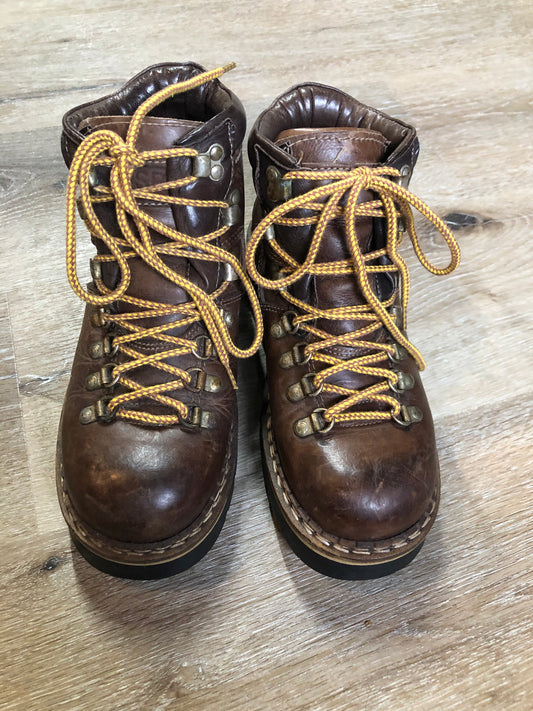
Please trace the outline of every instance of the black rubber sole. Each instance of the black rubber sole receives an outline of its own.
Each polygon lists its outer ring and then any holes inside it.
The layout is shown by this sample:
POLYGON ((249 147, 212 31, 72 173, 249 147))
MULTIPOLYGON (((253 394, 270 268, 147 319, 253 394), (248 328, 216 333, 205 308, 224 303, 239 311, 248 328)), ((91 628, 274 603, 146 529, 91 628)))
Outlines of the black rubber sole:
POLYGON ((309 567, 322 574, 332 578, 348 580, 365 580, 381 578, 392 574, 404 568, 416 557, 423 545, 423 541, 414 549, 405 555, 389 562, 384 563, 361 565, 351 565, 340 563, 320 555, 311 549, 297 536, 288 523, 278 505, 277 500, 270 481, 270 477, 263 448, 263 442, 261 437, 262 457, 262 462, 265 486, 271 512, 274 522, 279 531, 285 539, 294 553, 309 567))
POLYGON ((213 546, 217 539, 224 524, 231 499, 231 491, 226 506, 214 527, 198 546, 188 553, 174 560, 150 565, 138 565, 124 564, 106 559, 94 553, 78 540, 70 529, 71 538, 76 548, 88 563, 102 572, 121 578, 139 580, 151 580, 169 577, 185 571, 200 561, 209 551, 213 546))

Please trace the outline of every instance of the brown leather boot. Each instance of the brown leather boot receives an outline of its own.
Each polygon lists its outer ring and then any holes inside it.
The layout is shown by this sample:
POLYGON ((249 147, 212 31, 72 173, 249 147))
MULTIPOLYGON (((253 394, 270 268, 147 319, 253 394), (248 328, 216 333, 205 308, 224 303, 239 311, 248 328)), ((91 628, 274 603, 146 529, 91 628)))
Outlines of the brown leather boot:
POLYGON ((241 146, 246 124, 241 102, 217 79, 228 67, 206 72, 196 64, 161 64, 144 70, 114 94, 71 110, 64 116, 62 146, 70 172, 67 194, 67 267, 70 284, 87 305, 60 425, 57 463, 59 502, 77 547, 92 564, 107 572, 124 577, 145 578, 166 576, 191 566, 209 550, 221 529, 232 493, 237 451, 236 359, 254 353, 262 336, 259 303, 243 269, 243 188, 241 146), (94 280, 85 291, 76 274, 76 204, 98 250, 90 268, 94 280), (235 346, 243 288, 250 298, 259 329, 249 349, 235 346))
POLYGON ((273 514, 292 548, 308 565, 329 576, 352 579, 378 577, 403 567, 416 555, 436 516, 439 499, 439 469, 431 415, 419 376, 424 361, 406 336, 405 316, 409 287, 407 267, 397 252, 401 231, 406 230, 423 265, 435 274, 448 274, 458 265, 459 247, 444 223, 406 188, 419 151, 415 129, 362 104, 335 88, 305 83, 280 96, 258 119, 250 135, 249 152, 258 197, 247 255, 248 272, 257 283, 264 316, 269 407, 261 427, 265 480, 273 514), (453 258, 447 268, 437 269, 424 257, 415 233, 411 205, 427 217, 444 236, 453 258))

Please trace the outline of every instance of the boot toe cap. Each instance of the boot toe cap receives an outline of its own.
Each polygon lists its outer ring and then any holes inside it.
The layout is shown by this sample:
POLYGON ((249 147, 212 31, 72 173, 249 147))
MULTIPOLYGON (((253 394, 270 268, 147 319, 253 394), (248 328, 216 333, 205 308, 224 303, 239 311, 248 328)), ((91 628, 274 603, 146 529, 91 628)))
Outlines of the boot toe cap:
POLYGON ((397 536, 411 527, 421 519, 430 506, 439 480, 438 463, 434 444, 417 442, 416 434, 406 437, 403 431, 398 433, 393 425, 383 425, 390 431, 387 438, 365 436, 364 427, 357 432, 347 429, 324 441, 316 449, 314 461, 311 466, 302 458, 294 460, 299 471, 287 472, 291 487, 300 505, 325 532, 340 538, 359 541, 377 541, 397 536))
POLYGON ((221 475, 220 457, 207 442, 197 442, 195 436, 176 428, 152 431, 117 422, 111 430, 96 424, 100 429, 97 438, 83 439, 91 445, 73 447, 73 437, 66 441, 63 451, 63 467, 64 487, 78 517, 95 531, 117 541, 136 543, 149 543, 173 537, 185 529, 198 517, 217 488, 221 475), (119 446, 122 433, 129 446, 119 446), (136 429, 135 437, 131 437, 131 428, 136 429))

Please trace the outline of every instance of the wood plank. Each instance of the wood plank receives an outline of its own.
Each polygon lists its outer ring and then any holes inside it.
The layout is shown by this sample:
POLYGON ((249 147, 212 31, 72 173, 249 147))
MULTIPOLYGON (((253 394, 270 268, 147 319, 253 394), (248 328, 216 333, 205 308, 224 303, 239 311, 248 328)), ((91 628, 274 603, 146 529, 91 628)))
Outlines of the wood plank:
MULTIPOLYGON (((533 386, 529 377, 533 264, 529 246, 532 217, 533 139, 531 92, 533 7, 527 2, 415 3, 375 1, 371 6, 303 2, 255 5, 244 1, 202 3, 95 1, 82 7, 66 0, 32 0, 22 3, 0 2, 0 46, 4 48, 0 77, 0 215, 3 247, 0 259, 0 470, 0 709, 8 711, 94 711, 246 710, 321 711, 471 709, 526 711, 533 691, 531 591, 533 552, 531 463, 533 386), (442 216, 456 213, 473 224, 457 231, 464 259, 457 273, 441 280, 425 272, 407 245, 402 247, 413 281, 408 333, 429 363, 424 379, 433 410, 444 481, 440 515, 418 558, 408 568, 386 579, 353 583, 323 578, 298 560, 274 529, 262 483, 258 433, 262 377, 257 357, 242 365, 240 376, 240 449, 235 494, 225 527, 211 554, 188 572, 165 581, 139 582, 116 580, 92 569, 72 547, 56 499, 53 471, 56 431, 82 311, 66 280, 64 262, 64 195, 66 172, 59 150, 61 116, 68 108, 110 92, 140 69, 155 62, 193 59, 209 67, 235 59, 239 67, 224 79, 243 100, 250 122, 289 85, 308 79, 334 85, 417 126, 423 149, 410 187, 442 216)), ((429 258, 442 265, 447 251, 432 230, 418 220, 423 246, 429 258)), ((85 280, 92 246, 85 235, 79 242, 79 268, 85 280)), ((254 196, 247 166, 247 219, 254 196)))

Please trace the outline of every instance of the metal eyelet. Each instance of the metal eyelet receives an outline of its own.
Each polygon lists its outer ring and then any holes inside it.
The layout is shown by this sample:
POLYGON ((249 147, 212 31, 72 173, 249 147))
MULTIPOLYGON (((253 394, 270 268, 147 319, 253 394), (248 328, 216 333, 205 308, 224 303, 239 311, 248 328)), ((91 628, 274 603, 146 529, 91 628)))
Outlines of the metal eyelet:
POLYGON ((218 376, 206 373, 205 371, 197 367, 193 367, 186 370, 190 374, 198 373, 197 375, 195 383, 190 382, 185 385, 186 389, 195 392, 205 391, 206 392, 215 393, 220 391, 222 387, 222 381, 218 376))
POLYGON ((233 190, 230 194, 227 201, 229 205, 223 209, 223 221, 225 226, 232 226, 237 224, 240 222, 242 213, 240 202, 240 194, 239 190, 233 190))
POLYGON ((393 354, 387 353, 389 360, 394 364, 399 363, 407 358, 408 354, 407 350, 402 346, 395 342, 392 344, 393 350, 393 354))
POLYGON ((214 355, 215 351, 212 342, 210 338, 204 335, 200 335, 195 339, 197 347, 193 348, 191 352, 195 356, 201 360, 206 360, 214 355), (203 343, 203 347, 200 352, 198 345, 199 343, 203 343))
POLYGON ((198 405, 189 405, 188 408, 186 418, 180 417, 181 424, 189 429, 194 429, 198 428, 207 429, 214 427, 214 421, 212 413, 206 410, 202 410, 198 405))
POLYGON ((90 424, 97 421, 105 422, 109 422, 115 417, 115 409, 111 410, 108 405, 112 398, 112 396, 106 396, 101 398, 95 403, 82 409, 79 416, 79 419, 82 424, 90 424))
POLYGON ((301 418, 295 422, 293 428, 296 435, 301 438, 309 436, 316 433, 319 434, 326 434, 331 430, 335 423, 335 419, 333 417, 328 423, 324 418, 322 413, 326 412, 328 408, 317 408, 307 417, 301 418))
POLYGON ((108 388, 112 388, 118 383, 120 378, 120 374, 115 375, 113 374, 114 370, 118 365, 117 363, 111 362, 102 367, 101 371, 102 382, 104 387, 108 388))
POLYGON ((109 363, 105 365, 98 371, 89 374, 86 379, 85 384, 88 391, 96 390, 102 388, 113 388, 118 382, 121 374, 113 375, 114 370, 118 364, 114 363, 109 363))
POLYGON ((276 238, 275 229, 273 224, 270 224, 265 231, 264 236, 267 241, 274 241, 276 238))
POLYGON ((106 316, 110 314, 110 311, 105 307, 98 307, 95 311, 91 316, 90 320, 92 326, 97 327, 103 327, 108 325, 108 322, 106 316))
POLYGON ((238 280, 238 276, 233 266, 229 262, 225 262, 221 264, 223 275, 223 280, 227 282, 236 281, 238 280))
POLYGON ((311 358, 311 353, 308 353, 305 357, 304 353, 307 343, 302 341, 295 344, 291 350, 284 353, 280 356, 279 362, 282 368, 289 368, 294 366, 307 364, 311 358))
POLYGON ((82 198, 78 198, 76 201, 77 208, 79 216, 84 222, 86 222, 88 218, 85 208, 81 199, 82 198))
POLYGON ((408 187, 412 171, 411 170, 410 166, 406 164, 401 167, 399 172, 401 172, 399 176, 396 180, 397 184, 404 188, 408 187))
POLYGON ((272 202, 284 202, 288 200, 292 197, 292 181, 283 179, 280 171, 273 165, 269 165, 266 170, 267 186, 267 198, 272 202))
POLYGON ((274 323, 271 327, 270 331, 272 336, 276 338, 280 338, 286 335, 294 335, 298 333, 299 329, 299 325, 295 326, 291 320, 292 317, 293 321, 298 315, 295 311, 288 311, 283 314, 280 320, 274 323))
POLYGON ((90 273, 94 281, 102 281, 102 267, 101 262, 91 257, 90 262, 90 273))
POLYGON ((118 351, 119 345, 118 343, 113 345, 113 338, 107 333, 103 340, 92 343, 89 347, 89 354, 92 359, 97 360, 106 357, 114 357, 118 351))
POLYGON ((400 410, 400 416, 392 414, 392 419, 398 424, 403 427, 407 427, 423 420, 423 413, 421 409, 415 406, 409 405, 403 405, 400 410))
POLYGON ((233 316, 230 312, 225 309, 221 307, 219 311, 223 319, 225 324, 228 328, 232 326, 234 321, 233 316))
POLYGON ((297 402, 307 397, 316 397, 322 392, 324 383, 322 382, 317 389, 314 382, 317 373, 307 373, 302 377, 300 381, 292 385, 288 388, 287 395, 288 399, 293 402, 297 402))
POLYGON ((109 357, 113 357, 118 351, 119 347, 119 343, 113 344, 113 338, 107 333, 103 340, 104 346, 104 350, 105 354, 109 357))
POLYGON ((398 305, 395 305, 390 307, 388 311, 394 322, 398 327, 401 327, 403 320, 403 311, 402 307, 398 305))
POLYGON ((95 187, 101 184, 100 176, 99 176, 95 167, 92 167, 89 172, 88 180, 90 187, 95 187))
POLYGON ((191 376, 194 376, 194 374, 197 374, 196 381, 193 385, 192 379, 194 378, 190 377, 190 378, 188 383, 185 383, 185 388, 193 392, 199 392, 203 389, 201 383, 203 375, 205 378, 205 372, 200 368, 196 367, 188 368, 186 372, 191 376))
POLYGON ((216 182, 220 181, 223 177, 224 173, 224 168, 221 163, 224 156, 224 149, 222 145, 218 144, 214 144, 209 148, 207 153, 200 153, 193 157, 192 175, 197 178, 207 177, 216 182))
POLYGON ((391 378, 388 379, 390 389, 397 393, 402 394, 407 390, 411 390, 414 386, 415 382, 414 377, 409 373, 404 372, 402 371, 394 370, 391 372, 397 376, 396 382, 391 378))

